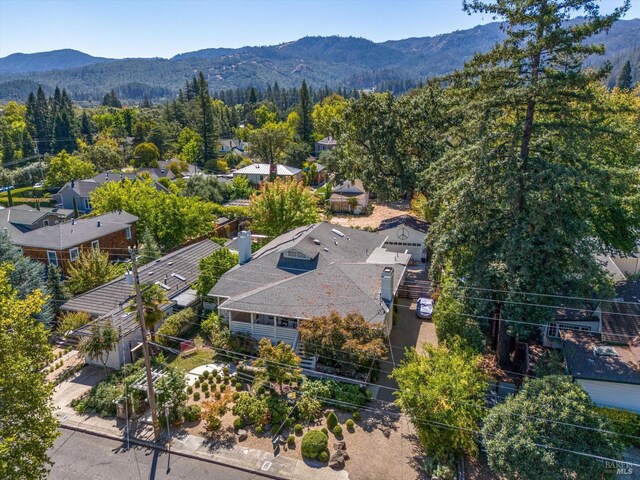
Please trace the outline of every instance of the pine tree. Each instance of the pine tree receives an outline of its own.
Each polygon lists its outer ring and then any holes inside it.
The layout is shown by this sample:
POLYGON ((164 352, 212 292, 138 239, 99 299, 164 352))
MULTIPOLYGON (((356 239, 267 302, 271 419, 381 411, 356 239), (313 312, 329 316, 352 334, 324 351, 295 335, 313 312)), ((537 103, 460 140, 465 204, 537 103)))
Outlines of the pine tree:
POLYGON ((51 134, 49 126, 50 125, 49 112, 49 105, 43 90, 39 85, 36 95, 30 93, 26 103, 26 118, 27 128, 31 138, 37 145, 41 153, 50 151, 50 144, 49 140, 51 134))
POLYGON ((297 131, 299 137, 302 142, 311 145, 313 142, 313 127, 311 114, 313 107, 310 100, 309 91, 305 80, 303 80, 299 96, 300 96, 299 111, 300 118, 297 131))
POLYGON ((143 265, 159 258, 163 255, 162 254, 160 247, 149 230, 148 229, 144 231, 141 240, 143 247, 141 250, 140 264, 143 265))
POLYGON ((122 104, 117 95, 114 89, 111 89, 103 98, 102 105, 104 106, 108 106, 114 108, 122 108, 122 104))
POLYGON ((53 126, 53 138, 52 153, 58 153, 64 150, 68 152, 73 152, 77 148, 75 115, 72 103, 65 89, 63 89, 61 93, 57 87, 54 96, 52 112, 53 126))
POLYGON ((59 269, 54 264, 49 264, 47 271, 47 282, 46 280, 47 291, 49 295, 49 302, 51 305, 53 311, 56 315, 60 312, 60 307, 69 297, 63 284, 59 269))
POLYGON ((81 128, 80 132, 85 142, 89 144, 93 144, 93 138, 95 131, 95 126, 86 111, 83 111, 81 119, 81 128))
POLYGON ((151 108, 151 103, 146 93, 145 92, 142 104, 142 108, 151 108))
POLYGON ((623 90, 630 90, 633 88, 633 84, 631 72, 631 64, 629 60, 627 60, 624 65, 618 77, 617 82, 617 87, 623 90))
POLYGON ((214 118, 211 103, 209 88, 203 73, 199 72, 198 78, 193 80, 197 87, 197 98, 199 110, 199 132, 203 142, 203 161, 206 165, 207 160, 216 159, 218 134, 218 124, 216 119, 214 118))
MULTIPOLYGON (((461 291, 483 301, 465 300, 465 311, 478 315, 540 323, 551 321, 553 309, 526 307, 521 303, 531 301, 518 292, 588 296, 606 293, 606 275, 594 257, 599 249, 634 252, 639 213, 637 207, 627 208, 627 199, 635 196, 635 162, 626 147, 628 131, 609 131, 608 122, 614 105, 605 106, 599 85, 608 72, 581 69, 583 59, 590 54, 602 53, 602 46, 586 43, 590 37, 611 27, 629 7, 628 3, 608 15, 600 15, 596 0, 578 0, 570 2, 513 0, 488 2, 471 0, 464 3, 466 12, 488 14, 504 20, 505 40, 487 53, 476 55, 461 72, 450 77, 452 102, 447 114, 461 117, 460 127, 449 134, 457 143, 429 172, 431 200, 439 212, 429 231, 434 252, 433 271, 447 267, 454 279, 465 278, 464 286, 504 291, 499 296, 489 291, 461 291), (574 25, 566 22, 578 12, 589 12, 584 21, 574 25), (603 151, 617 151, 611 157, 603 151)), ((510 334, 528 333, 501 320, 498 338, 499 365, 509 367, 510 334)))

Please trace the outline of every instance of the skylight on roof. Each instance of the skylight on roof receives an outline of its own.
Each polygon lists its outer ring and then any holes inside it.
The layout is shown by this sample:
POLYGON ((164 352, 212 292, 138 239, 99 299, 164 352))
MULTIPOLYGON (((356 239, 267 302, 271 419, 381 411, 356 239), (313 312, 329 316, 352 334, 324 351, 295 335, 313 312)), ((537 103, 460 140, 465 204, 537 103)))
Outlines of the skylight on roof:
POLYGON ((172 273, 172 276, 182 281, 186 281, 186 279, 185 277, 181 275, 176 273, 172 273))
POLYGON ((158 281, 154 284, 157 285, 166 290, 171 290, 171 287, 164 283, 158 281))
POLYGON ((594 350, 595 355, 600 356, 618 356, 618 354, 613 346, 597 346, 594 350))
POLYGON ((345 235, 344 233, 339 230, 335 229, 330 230, 335 234, 341 237, 344 237, 345 235))

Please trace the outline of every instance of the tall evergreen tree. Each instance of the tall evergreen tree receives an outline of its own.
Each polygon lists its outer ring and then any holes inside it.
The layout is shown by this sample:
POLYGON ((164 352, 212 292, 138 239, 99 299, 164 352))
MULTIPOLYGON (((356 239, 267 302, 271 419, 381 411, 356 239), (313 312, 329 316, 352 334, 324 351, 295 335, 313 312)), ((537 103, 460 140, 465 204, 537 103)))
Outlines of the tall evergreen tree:
POLYGON ((114 108, 122 108, 122 104, 117 95, 114 89, 111 89, 103 98, 102 105, 114 108))
POLYGON ((61 93, 57 87, 54 95, 52 112, 53 128, 53 138, 52 153, 58 153, 63 150, 71 153, 77 149, 77 138, 75 115, 72 103, 65 89, 63 89, 61 93))
MULTIPOLYGON (((540 302, 540 297, 529 297, 521 293, 592 295, 606 293, 606 275, 594 256, 601 251, 633 252, 640 219, 639 205, 629 200, 639 193, 635 176, 639 162, 628 142, 628 131, 607 127, 615 106, 605 104, 599 84, 608 72, 580 69, 585 56, 602 53, 604 47, 586 42, 592 35, 609 29, 629 8, 629 1, 609 15, 600 15, 597 1, 522 0, 496 1, 465 0, 464 11, 491 15, 504 20, 505 40, 487 53, 477 55, 451 80, 452 114, 462 116, 461 126, 449 134, 454 147, 428 172, 432 205, 438 213, 430 231, 434 271, 447 267, 454 278, 465 279, 460 292, 465 298, 465 314, 541 323, 552 320, 553 309, 529 307, 521 303, 540 302), (578 25, 566 22, 580 12, 587 15, 578 25)), ((510 334, 525 333, 514 325, 499 321, 498 356, 501 365, 509 366, 510 334)))
POLYGON ((49 106, 44 91, 39 85, 36 96, 31 92, 26 103, 26 118, 27 128, 32 139, 37 146, 40 153, 42 153, 50 151, 50 137, 51 135, 49 113, 49 106))
POLYGON ((60 271, 54 264, 49 264, 47 271, 47 277, 46 284, 49 295, 49 302, 51 305, 52 310, 56 315, 60 312, 60 307, 69 297, 68 293, 67 293, 61 278, 60 271))
POLYGON ((311 114, 312 112, 313 106, 311 102, 308 88, 305 80, 303 80, 299 95, 299 115, 300 117, 297 132, 302 142, 311 145, 313 142, 313 126, 311 114))
POLYGON ((203 159, 204 163, 211 159, 216 159, 218 135, 218 124, 216 119, 214 118, 208 84, 202 72, 199 72, 198 78, 193 80, 197 87, 197 101, 199 109, 199 132, 203 142, 203 159))
POLYGON ((633 88, 633 84, 631 72, 631 64, 629 60, 627 60, 624 65, 618 77, 617 82, 617 87, 624 90, 630 90, 633 88))
POLYGON ((81 121, 81 127, 80 132, 84 140, 88 144, 93 144, 93 137, 95 133, 95 126, 92 120, 89 116, 86 111, 83 110, 81 121))

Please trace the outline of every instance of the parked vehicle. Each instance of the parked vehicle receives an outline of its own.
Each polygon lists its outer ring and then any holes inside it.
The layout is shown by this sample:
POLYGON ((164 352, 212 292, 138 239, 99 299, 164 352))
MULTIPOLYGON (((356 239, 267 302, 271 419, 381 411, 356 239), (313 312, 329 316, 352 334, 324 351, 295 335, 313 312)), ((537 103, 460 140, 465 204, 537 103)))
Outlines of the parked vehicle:
POLYGON ((43 182, 39 182, 37 183, 32 187, 35 188, 40 188, 44 187, 44 183, 43 182))
POLYGON ((433 300, 429 298, 420 298, 417 300, 416 313, 417 317, 425 319, 431 319, 433 312, 433 300))
POLYGON ((14 186, 2 186, 4 187, 0 187, 0 192, 3 192, 11 190, 15 188, 14 186))

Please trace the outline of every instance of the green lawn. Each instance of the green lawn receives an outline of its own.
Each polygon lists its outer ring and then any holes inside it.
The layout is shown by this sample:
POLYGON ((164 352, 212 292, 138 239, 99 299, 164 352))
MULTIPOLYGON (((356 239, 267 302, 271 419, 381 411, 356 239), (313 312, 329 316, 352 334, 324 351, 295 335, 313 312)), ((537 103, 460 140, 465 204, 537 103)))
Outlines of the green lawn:
POLYGON ((207 347, 200 347, 200 350, 196 353, 186 357, 181 354, 177 356, 168 357, 168 362, 174 367, 183 371, 186 373, 196 367, 213 362, 215 358, 215 352, 211 349, 207 347))

